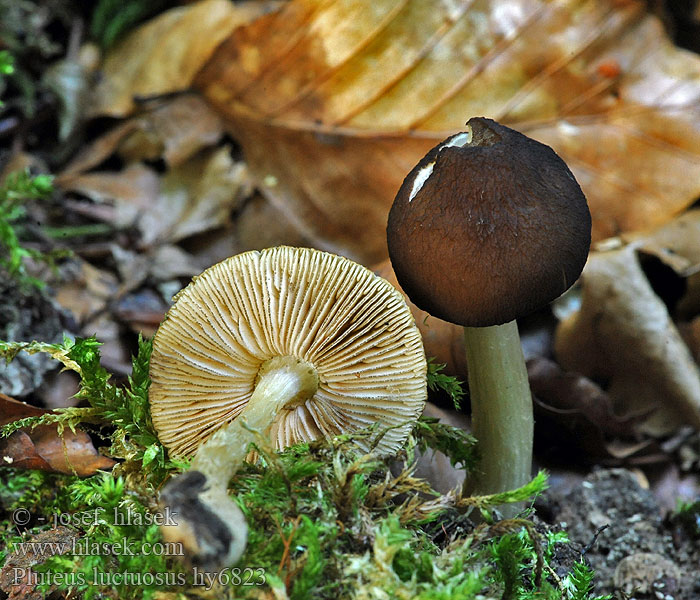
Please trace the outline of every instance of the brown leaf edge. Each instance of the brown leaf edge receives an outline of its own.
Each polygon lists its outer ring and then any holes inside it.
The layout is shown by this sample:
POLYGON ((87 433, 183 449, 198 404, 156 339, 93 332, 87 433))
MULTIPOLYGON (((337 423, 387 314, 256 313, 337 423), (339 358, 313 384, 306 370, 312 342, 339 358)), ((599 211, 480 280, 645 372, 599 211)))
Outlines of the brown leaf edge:
MULTIPOLYGON (((93 475, 99 470, 107 470, 112 468, 117 462, 99 454, 87 433, 81 430, 72 431, 66 430, 59 434, 57 423, 18 430, 0 441, 0 466, 27 469, 42 470, 47 472, 77 475, 83 477, 93 475)), ((56 412, 32 406, 14 399, 4 394, 0 394, 0 427, 26 417, 33 417, 56 413, 56 412)))

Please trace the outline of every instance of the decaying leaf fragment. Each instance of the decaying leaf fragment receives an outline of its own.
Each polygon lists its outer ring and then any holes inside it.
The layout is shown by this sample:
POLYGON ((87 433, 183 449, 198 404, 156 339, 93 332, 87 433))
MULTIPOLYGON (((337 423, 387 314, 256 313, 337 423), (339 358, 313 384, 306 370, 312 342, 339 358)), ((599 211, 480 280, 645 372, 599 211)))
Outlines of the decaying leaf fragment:
POLYGON ((641 429, 660 436, 686 424, 700 429, 700 374, 688 348, 683 341, 664 304, 654 292, 639 264, 636 243, 617 249, 592 253, 582 275, 582 308, 562 322, 557 332, 555 344, 557 359, 564 368, 591 377, 609 381, 608 393, 615 403, 617 414, 631 414, 654 408, 641 429))
POLYGON ((182 94, 166 100, 154 101, 144 105, 138 113, 105 133, 83 148, 62 171, 54 182, 60 186, 73 176, 89 171, 115 154, 128 163, 140 160, 156 160, 161 158, 169 167, 178 166, 201 150, 217 143, 223 134, 223 125, 220 118, 198 94, 182 94))
POLYGON ((687 276, 692 274, 700 268, 700 209, 695 208, 687 211, 672 221, 650 232, 641 232, 623 236, 624 241, 631 242, 639 241, 639 249, 645 252, 654 254, 676 271, 680 276, 687 276))
POLYGON ((619 416, 615 413, 610 397, 598 384, 579 374, 564 371, 553 361, 543 357, 538 357, 527 361, 528 376, 533 396, 538 434, 545 438, 550 438, 558 448, 571 450, 576 462, 604 462, 608 464, 650 462, 666 459, 667 455, 660 453, 653 440, 633 441, 635 425, 650 415, 653 409, 639 413, 619 416))
MULTIPOLYGON (((0 466, 42 470, 55 473, 76 474, 83 476, 93 475, 98 469, 109 469, 115 464, 113 460, 97 453, 88 434, 83 431, 64 430, 60 436, 56 425, 41 425, 29 430, 17 430, 8 437, 0 439, 0 466)), ((51 412, 15 400, 0 393, 0 426, 25 417, 38 416, 51 412)))
POLYGON ((655 256, 674 271, 679 277, 685 279, 685 289, 680 297, 674 311, 680 319, 693 318, 700 313, 700 209, 695 208, 686 212, 663 226, 658 228, 651 233, 643 232, 635 235, 623 236, 629 241, 639 240, 639 251, 655 256))
POLYGON ((231 211, 239 205, 248 188, 247 171, 242 163, 234 163, 228 145, 202 151, 174 167, 161 176, 156 170, 139 162, 133 162, 120 172, 104 171, 63 175, 56 181, 62 189, 77 192, 101 203, 107 203, 114 206, 110 220, 118 227, 135 227, 140 231, 142 243, 147 247, 180 240, 186 237, 218 227, 228 222, 231 211))

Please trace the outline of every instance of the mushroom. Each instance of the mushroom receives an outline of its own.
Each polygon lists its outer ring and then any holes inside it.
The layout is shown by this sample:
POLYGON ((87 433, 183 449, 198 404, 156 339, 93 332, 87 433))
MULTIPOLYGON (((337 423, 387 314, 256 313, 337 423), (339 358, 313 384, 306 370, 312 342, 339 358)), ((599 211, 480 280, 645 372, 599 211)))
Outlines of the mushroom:
POLYGON ((234 563, 245 549, 246 525, 239 508, 227 493, 228 482, 247 455, 249 446, 260 434, 271 437, 278 448, 380 424, 383 433, 374 451, 390 455, 403 444, 414 420, 420 415, 426 398, 426 362, 420 335, 402 295, 390 284, 359 264, 335 255, 311 249, 280 247, 236 255, 206 270, 176 296, 175 303, 155 335, 150 366, 151 385, 149 393, 153 423, 161 441, 175 457, 194 456, 189 470, 172 480, 161 493, 161 503, 180 515, 178 526, 162 528, 167 541, 182 541, 194 562, 215 569, 234 563))
POLYGON ((471 118, 465 132, 451 136, 431 150, 406 177, 389 212, 387 231, 389 255, 401 288, 418 307, 436 317, 464 326, 474 436, 479 440, 481 460, 479 472, 469 479, 468 491, 481 494, 501 492, 521 486, 529 481, 532 457, 533 420, 531 395, 517 328, 516 319, 542 307, 566 291, 578 277, 586 261, 590 244, 591 219, 584 194, 566 164, 552 149, 488 118, 471 118))

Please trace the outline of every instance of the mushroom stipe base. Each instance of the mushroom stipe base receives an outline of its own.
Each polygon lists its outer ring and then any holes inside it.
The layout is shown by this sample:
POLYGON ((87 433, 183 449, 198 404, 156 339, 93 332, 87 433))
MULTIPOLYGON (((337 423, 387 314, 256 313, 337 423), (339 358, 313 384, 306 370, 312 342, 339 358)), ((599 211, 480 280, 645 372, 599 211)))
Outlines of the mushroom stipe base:
MULTIPOLYGON (((530 480, 534 426, 532 402, 527 373, 516 321, 511 321, 505 324, 488 327, 464 327, 464 335, 468 369, 469 388, 472 410, 472 432, 478 441, 480 461, 477 473, 465 482, 465 493, 479 495, 489 494, 520 487, 530 480)), ((516 507, 510 506, 504 507, 509 516, 513 516, 516 507)))
POLYGON ((219 430, 200 446, 188 471, 172 480, 162 492, 161 502, 169 507, 173 514, 180 515, 177 526, 162 527, 163 536, 168 541, 183 544, 191 560, 211 570, 219 570, 238 561, 246 548, 247 526, 241 510, 228 494, 228 482, 245 460, 250 444, 260 439, 267 440, 273 423, 281 410, 302 404, 317 392, 319 381, 315 368, 307 362, 292 356, 278 356, 263 363, 259 371, 254 392, 244 410, 235 420, 219 430))
POLYGON ((232 476, 245 459, 250 443, 255 442, 258 435, 269 437, 269 431, 277 416, 281 410, 294 408, 313 396, 318 388, 318 376, 314 367, 307 362, 292 356, 279 356, 262 363, 258 375, 255 389, 242 413, 233 421, 219 430, 200 446, 192 462, 192 468, 205 474, 210 483, 219 487, 225 487, 232 476))

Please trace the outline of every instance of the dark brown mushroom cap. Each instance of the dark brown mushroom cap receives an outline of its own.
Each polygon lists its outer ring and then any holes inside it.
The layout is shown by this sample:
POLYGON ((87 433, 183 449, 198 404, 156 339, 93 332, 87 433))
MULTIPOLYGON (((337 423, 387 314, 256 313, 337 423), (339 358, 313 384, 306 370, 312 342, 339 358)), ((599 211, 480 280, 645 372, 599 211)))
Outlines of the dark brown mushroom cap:
POLYGON ((551 148, 487 118, 471 118, 467 124, 467 131, 449 138, 431 150, 405 178, 389 214, 387 232, 389 253, 399 284, 417 306, 437 317, 466 326, 487 326, 505 323, 542 307, 566 291, 578 277, 586 261, 590 245, 591 219, 584 194, 567 166, 551 148))

